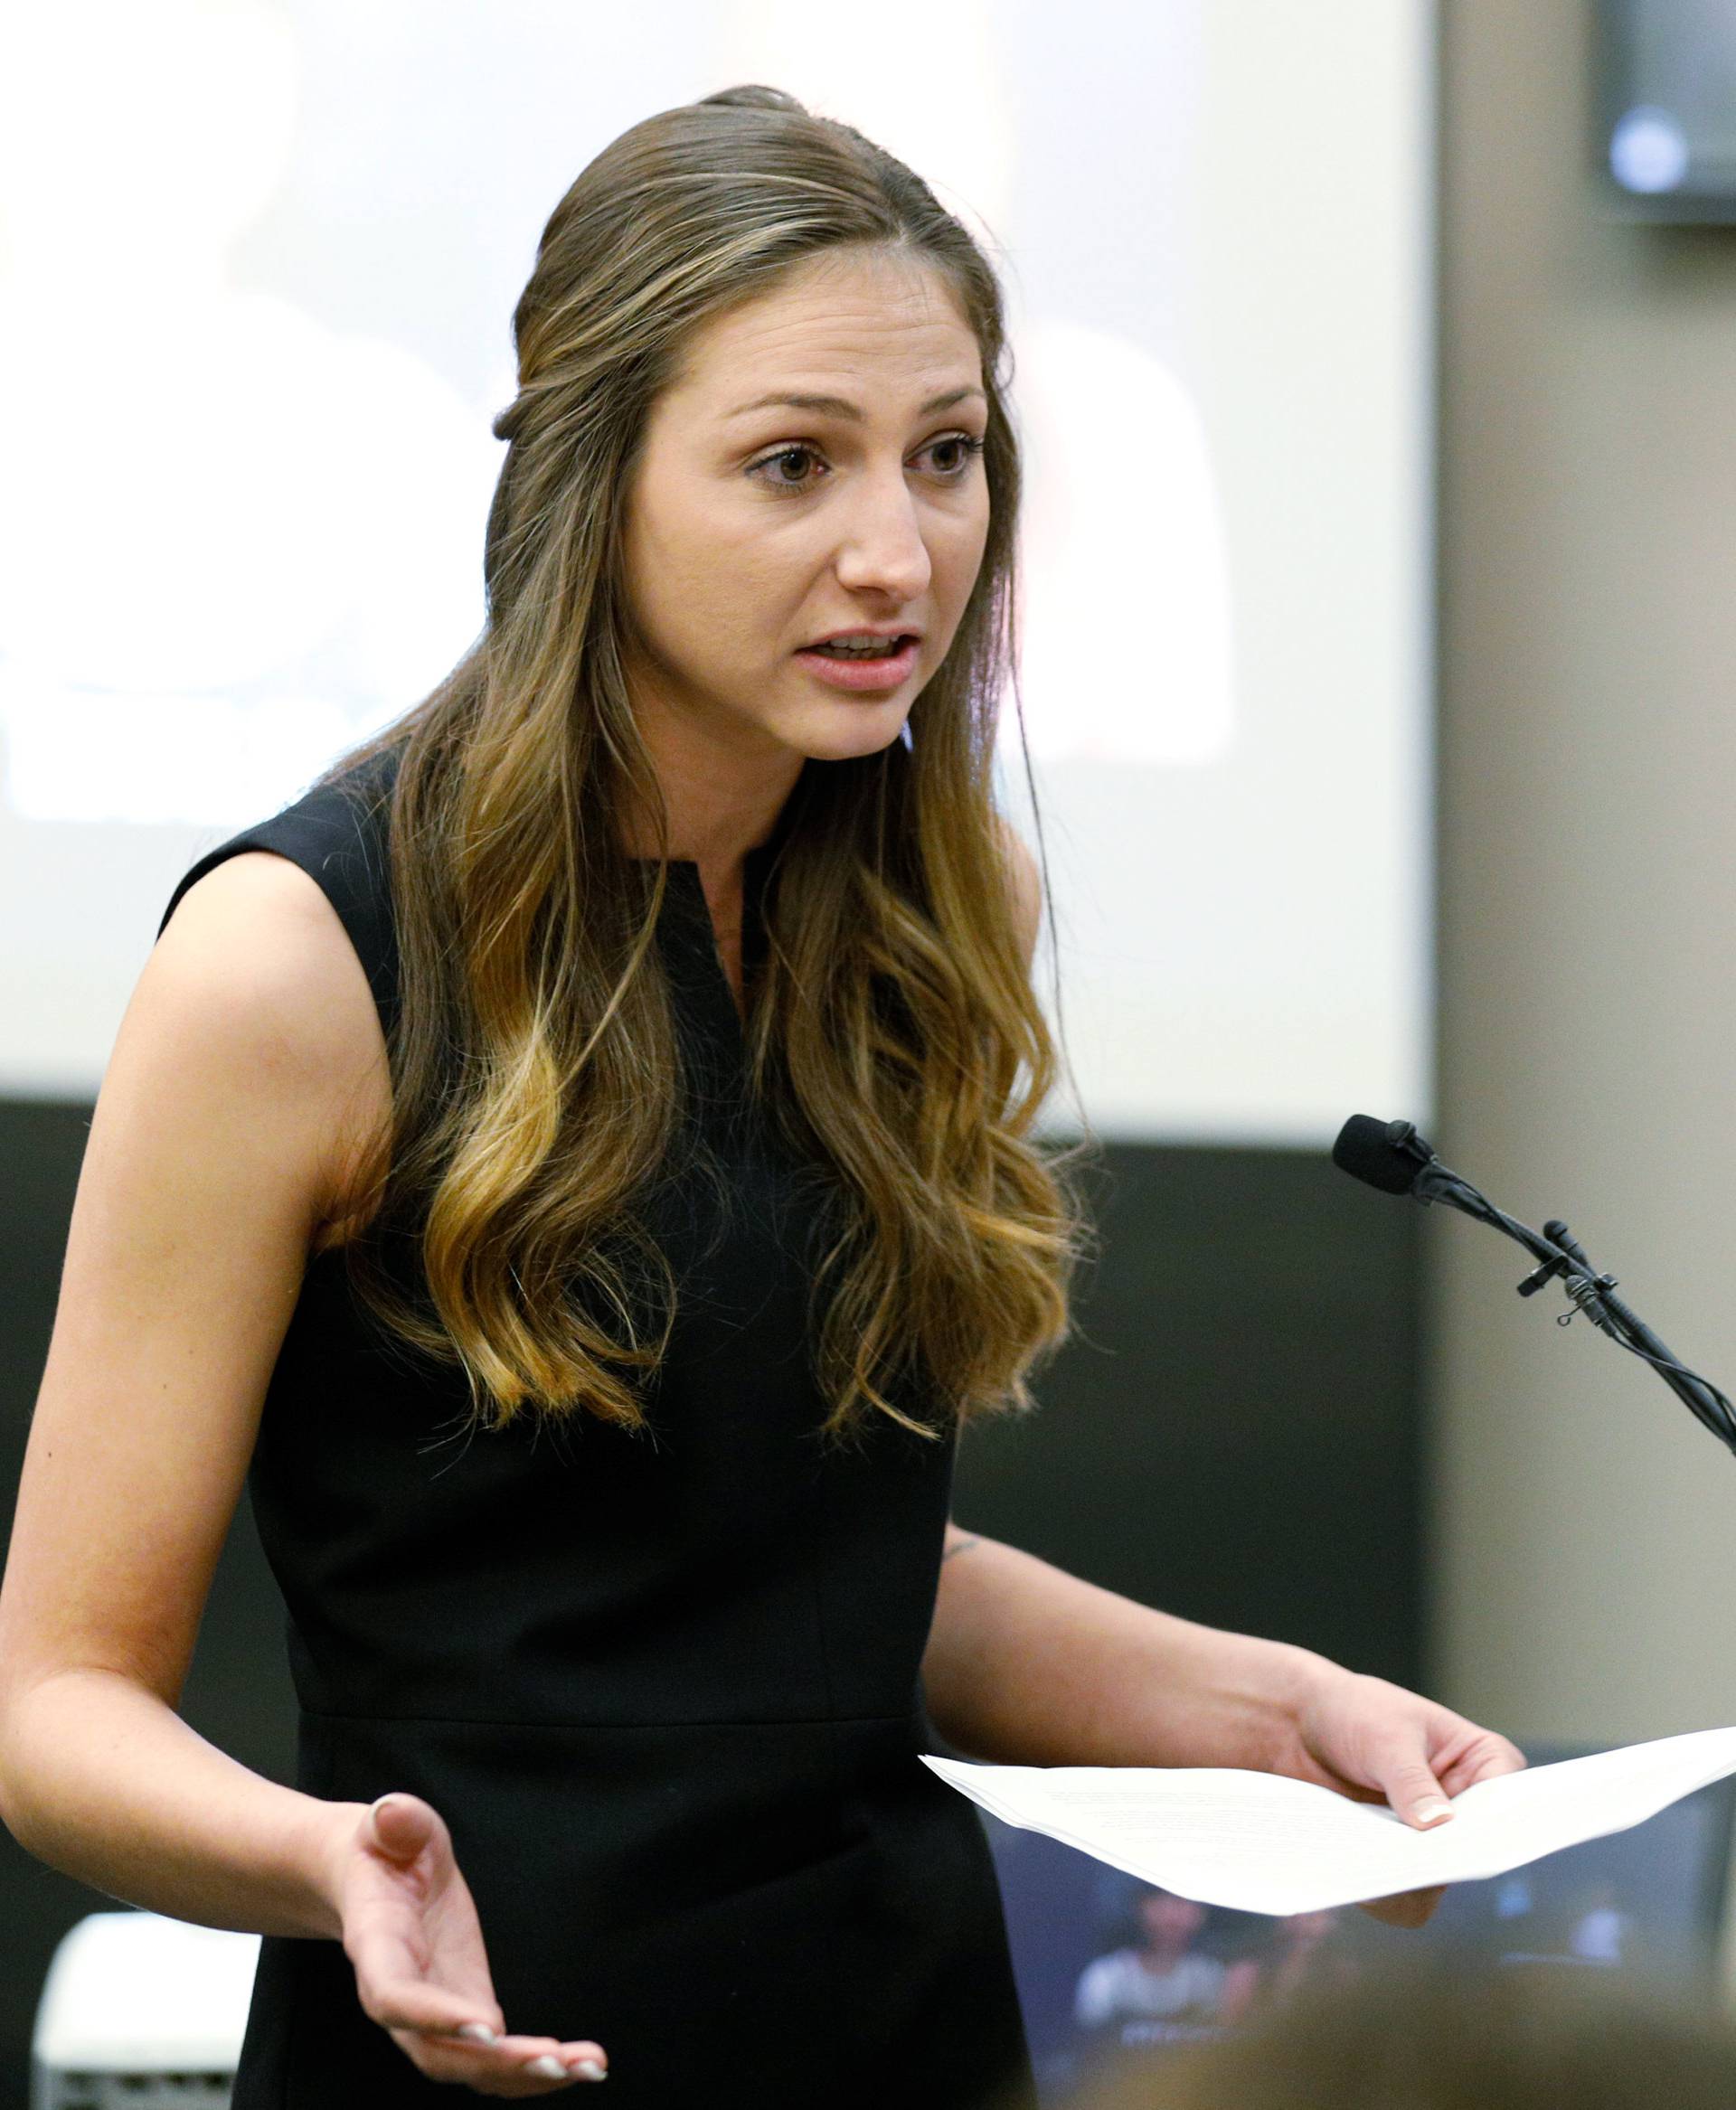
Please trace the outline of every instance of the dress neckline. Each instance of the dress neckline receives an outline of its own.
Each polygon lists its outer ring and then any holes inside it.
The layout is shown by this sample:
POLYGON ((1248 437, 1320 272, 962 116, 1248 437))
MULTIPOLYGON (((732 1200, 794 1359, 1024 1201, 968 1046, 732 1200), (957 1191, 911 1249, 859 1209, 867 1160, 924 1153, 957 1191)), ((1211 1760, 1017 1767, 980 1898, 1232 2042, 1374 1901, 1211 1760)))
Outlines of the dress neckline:
POLYGON ((689 858, 636 858, 632 862, 647 866, 666 861, 668 881, 661 922, 666 937, 693 960, 711 1013, 736 1065, 744 1060, 753 1005, 755 982, 765 954, 765 933, 760 903, 767 870, 778 847, 776 835, 745 852, 743 864, 741 948, 743 990, 740 1003, 726 968, 696 860, 689 858))
MULTIPOLYGON (((760 843, 750 846, 743 855, 743 872, 760 872, 778 844, 776 834, 760 843)), ((664 861, 671 871, 698 874, 699 862, 693 858, 675 857, 661 860, 651 854, 635 854, 628 857, 628 862, 649 867, 664 861)))

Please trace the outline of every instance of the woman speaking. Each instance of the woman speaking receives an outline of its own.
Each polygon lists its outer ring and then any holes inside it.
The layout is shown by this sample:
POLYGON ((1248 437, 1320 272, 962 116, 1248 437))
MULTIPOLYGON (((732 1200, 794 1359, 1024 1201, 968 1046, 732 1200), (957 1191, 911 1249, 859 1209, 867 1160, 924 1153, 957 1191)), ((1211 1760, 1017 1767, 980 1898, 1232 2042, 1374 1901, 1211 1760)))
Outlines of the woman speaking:
POLYGON ((599 155, 554 210, 514 316, 519 381, 486 540, 486 625, 442 686, 286 809, 202 858, 177 888, 121 1026, 90 1133, 0 1611, 0 1809, 27 1848, 90 1885, 156 1911, 266 1936, 234 2099, 239 2110, 423 2105, 444 2082, 518 2097, 609 2078, 620 2110, 1019 2105, 1031 2091, 993 1870, 974 1810, 917 1762, 933 1738, 1003 1762, 1259 1766, 1390 1802, 1414 1824, 1519 1755, 1447 1710, 1290 1646, 1207 1630, 1118 1598, 948 1522, 952 1439, 971 1417, 1026 1403, 1026 1374, 1063 1337, 1080 1226, 1066 1161, 1031 1140, 1056 1057, 1029 982, 1042 886, 992 803, 991 757, 1011 638, 1019 476, 998 286, 983 252, 913 174, 851 129, 755 86, 648 118, 599 155), (175 1711, 212 1569, 244 1478, 286 1606, 301 1724, 296 1787, 256 1776, 193 1734, 175 1711))

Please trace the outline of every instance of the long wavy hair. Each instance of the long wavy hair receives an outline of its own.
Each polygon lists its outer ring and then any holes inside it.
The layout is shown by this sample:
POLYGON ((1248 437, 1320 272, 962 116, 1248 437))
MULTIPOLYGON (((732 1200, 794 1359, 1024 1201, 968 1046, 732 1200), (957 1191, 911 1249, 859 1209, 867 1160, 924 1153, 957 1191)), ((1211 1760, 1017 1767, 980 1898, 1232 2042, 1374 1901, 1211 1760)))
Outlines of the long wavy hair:
POLYGON ((748 85, 656 115, 622 134, 585 168, 552 212, 514 318, 519 391, 494 428, 508 447, 486 529, 486 622, 474 646, 433 692, 319 779, 365 787, 370 762, 390 758, 390 887, 401 960, 400 1004, 388 1041, 393 1116, 359 1183, 365 1202, 334 1233, 359 1301, 397 1345, 462 1367, 477 1421, 584 1412, 635 1428, 675 1314, 675 1275, 639 1213, 669 1160, 688 1087, 655 929, 668 881, 667 815, 624 674, 638 637, 622 582, 623 518, 651 407, 705 320, 780 283, 818 253, 866 245, 939 271, 977 337, 989 405, 985 462, 993 514, 979 573, 948 655, 920 695, 911 745, 805 768, 783 811, 761 905, 768 941, 748 1036, 750 1090, 830 1197, 811 1305, 814 1372, 835 1434, 879 1413, 929 1434, 985 1410, 1030 1405, 1027 1373, 1070 1333, 1069 1279, 1090 1241, 1073 1170, 1090 1144, 1040 1144, 1031 1132, 1061 1066, 1023 959, 1006 829, 994 808, 992 769, 999 699, 1013 665, 1020 455, 1005 394, 1011 366, 997 278, 975 240, 913 173, 857 132, 769 88, 748 85), (635 837, 661 844, 660 857, 629 856, 635 837))

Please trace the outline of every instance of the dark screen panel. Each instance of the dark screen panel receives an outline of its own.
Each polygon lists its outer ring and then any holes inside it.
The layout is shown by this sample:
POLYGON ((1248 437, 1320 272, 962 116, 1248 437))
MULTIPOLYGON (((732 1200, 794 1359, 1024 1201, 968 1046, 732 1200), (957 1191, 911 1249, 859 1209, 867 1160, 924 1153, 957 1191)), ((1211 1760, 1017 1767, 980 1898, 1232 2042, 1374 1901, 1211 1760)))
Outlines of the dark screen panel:
POLYGON ((1422 1649, 1418 1386, 1419 1210, 1372 1193, 1333 1169, 1325 1152, 1120 1145, 1107 1148, 1096 1205, 1103 1254, 1080 1297, 1080 1335, 1037 1381, 1038 1412, 971 1431, 961 1450, 956 1510, 960 1521, 1026 1548, 1106 1586, 1206 1623, 1274 1634, 1409 1684, 1419 1681, 1422 1649))

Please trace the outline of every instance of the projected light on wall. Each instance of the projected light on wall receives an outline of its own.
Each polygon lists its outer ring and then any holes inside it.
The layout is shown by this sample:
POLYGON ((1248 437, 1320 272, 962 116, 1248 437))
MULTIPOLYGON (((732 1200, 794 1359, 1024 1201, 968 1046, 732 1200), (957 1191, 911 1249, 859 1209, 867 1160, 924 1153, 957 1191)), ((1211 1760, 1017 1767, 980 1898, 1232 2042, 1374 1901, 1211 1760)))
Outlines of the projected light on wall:
MULTIPOLYGON (((500 456, 489 417, 402 344, 337 332, 288 300, 233 283, 228 251, 281 182, 294 121, 298 53, 292 18, 265 8, 107 3, 34 16, 14 80, 86 75, 92 36, 109 54, 73 139, 52 105, 14 91, 4 154, 14 213, 8 302, 59 325, 17 345, 4 411, 9 471, 0 500, 0 560, 7 581, 0 670, 7 803, 34 820, 241 824, 313 777, 349 740, 427 692, 481 626, 480 532, 500 456), (115 246, 94 272, 86 250, 99 221, 115 246)), ((1031 474, 1023 665, 1026 727, 1037 755, 1183 763, 1222 751, 1229 729, 1227 587, 1204 434, 1180 383, 1130 342, 1042 316, 1020 337, 1019 410, 1031 474), (1095 477, 1107 404, 1138 405, 1107 495, 1095 477)), ((719 20, 717 76, 779 75, 873 129, 876 80, 848 23, 808 9, 769 6, 719 20)), ((982 86, 969 126, 943 121, 903 150, 1002 221, 1009 118, 993 94, 988 9, 935 10, 900 0, 937 68, 965 64, 982 86)), ((910 131, 903 59, 878 69, 910 131)))
POLYGON ((1041 759, 1176 766, 1219 760, 1230 750, 1234 723, 1228 568, 1215 476, 1198 408, 1175 377, 1137 345, 1056 318, 1029 327, 1020 344, 1019 402, 1030 433, 1024 554, 1026 608, 1020 684, 1033 755, 1041 759))
POLYGON ((279 182, 294 119, 296 42, 288 19, 264 8, 108 3, 34 12, 15 30, 1 163, 9 198, 7 308, 42 321, 11 343, 1 412, 7 474, 0 492, 0 683, 9 804, 30 819, 223 824, 274 809, 356 732, 425 692, 456 660, 482 621, 479 533, 498 458, 486 414, 404 346, 336 331, 286 299, 232 281, 227 251, 279 182), (80 122, 69 136, 60 106, 26 89, 43 79, 80 82, 80 122))

